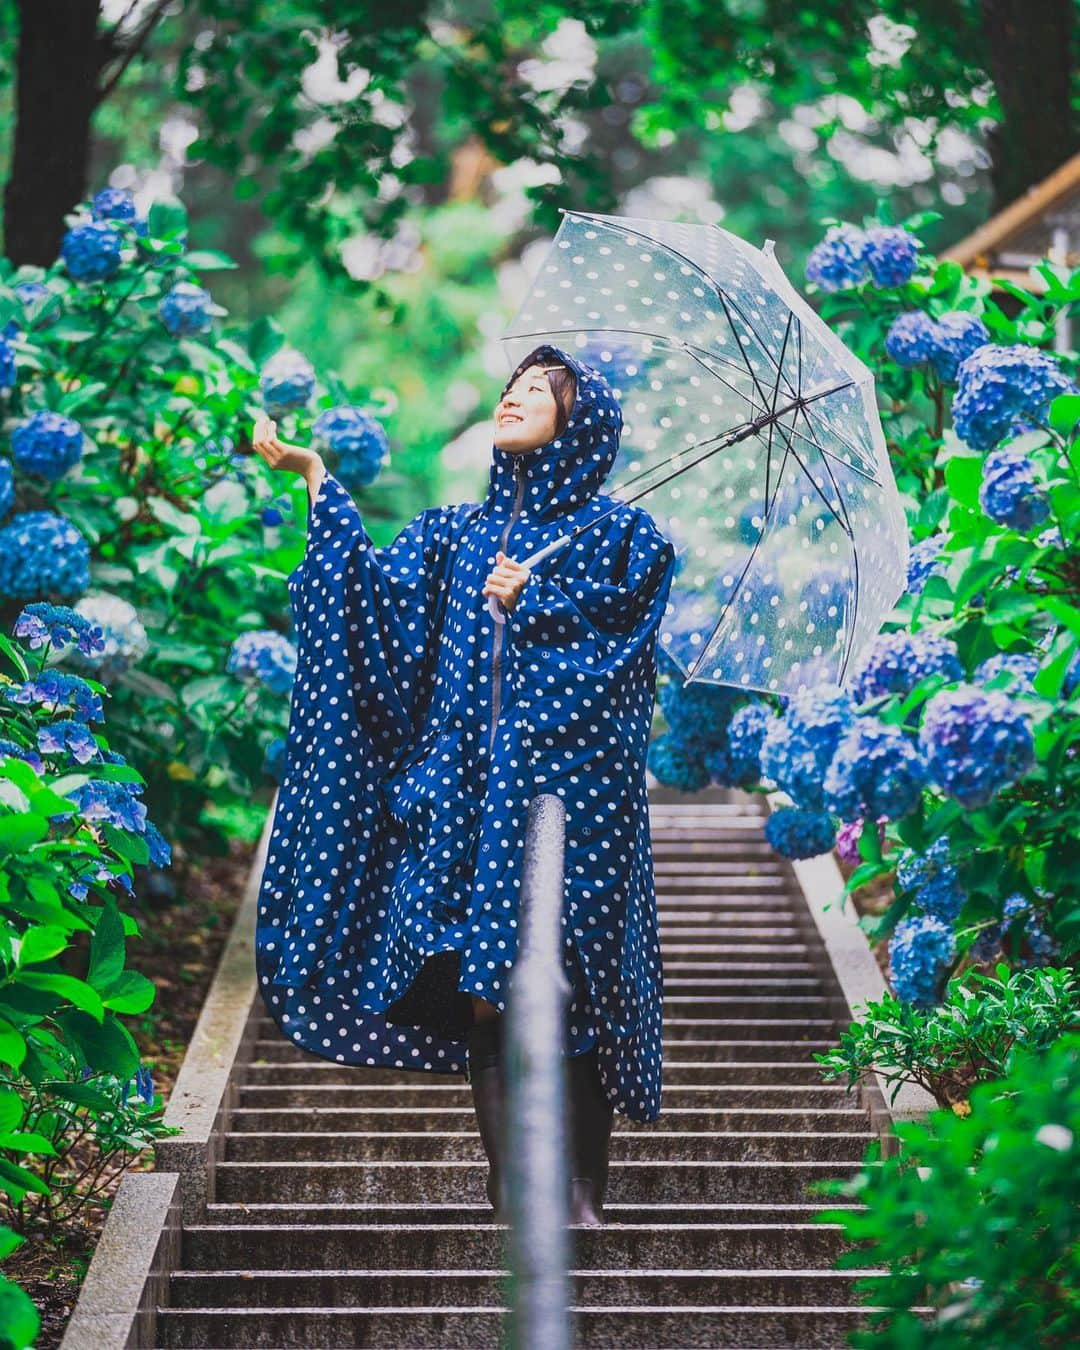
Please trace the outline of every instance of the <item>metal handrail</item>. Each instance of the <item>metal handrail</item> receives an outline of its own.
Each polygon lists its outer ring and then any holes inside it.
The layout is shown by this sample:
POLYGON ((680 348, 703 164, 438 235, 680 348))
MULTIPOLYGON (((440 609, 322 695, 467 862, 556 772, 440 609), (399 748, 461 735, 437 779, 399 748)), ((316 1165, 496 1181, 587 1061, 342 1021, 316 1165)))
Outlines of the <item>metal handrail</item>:
POLYGON ((510 974, 503 1047, 506 1099, 502 1155, 505 1165, 508 1215, 509 1343, 513 1350, 569 1350, 569 1167, 566 1143, 566 1071, 563 1040, 565 1018, 572 991, 561 957, 561 920, 564 885, 565 807, 558 796, 542 793, 531 800, 527 820, 517 958, 510 974))

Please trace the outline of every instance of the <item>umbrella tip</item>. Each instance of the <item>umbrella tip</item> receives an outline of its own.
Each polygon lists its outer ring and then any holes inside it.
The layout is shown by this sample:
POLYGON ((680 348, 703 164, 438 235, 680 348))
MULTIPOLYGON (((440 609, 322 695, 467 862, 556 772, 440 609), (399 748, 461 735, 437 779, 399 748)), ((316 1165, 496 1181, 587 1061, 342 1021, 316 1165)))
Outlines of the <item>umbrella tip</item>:
POLYGON ((762 251, 771 257, 774 256, 775 241, 772 239, 766 239, 763 245, 762 251))

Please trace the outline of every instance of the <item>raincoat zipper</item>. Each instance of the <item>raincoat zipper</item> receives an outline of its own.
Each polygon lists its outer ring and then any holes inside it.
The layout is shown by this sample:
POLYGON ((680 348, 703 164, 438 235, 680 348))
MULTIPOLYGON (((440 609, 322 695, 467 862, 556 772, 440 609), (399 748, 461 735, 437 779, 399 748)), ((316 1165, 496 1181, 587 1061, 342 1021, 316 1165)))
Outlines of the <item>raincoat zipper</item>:
MULTIPOLYGON (((489 744, 489 751, 493 748, 497 723, 501 706, 502 678, 502 658, 506 624, 495 625, 492 661, 492 711, 489 744)), ((510 514, 501 534, 499 548, 505 554, 507 546, 508 535, 520 512, 525 484, 525 474, 519 458, 514 463, 515 485, 515 496, 510 514)))

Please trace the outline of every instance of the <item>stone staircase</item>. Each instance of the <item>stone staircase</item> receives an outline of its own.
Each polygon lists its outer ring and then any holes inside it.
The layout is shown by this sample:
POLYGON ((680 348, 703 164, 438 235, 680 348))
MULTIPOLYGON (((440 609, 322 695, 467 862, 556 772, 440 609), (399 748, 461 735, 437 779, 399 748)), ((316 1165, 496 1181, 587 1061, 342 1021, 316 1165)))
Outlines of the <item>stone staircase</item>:
MULTIPOLYGON (((716 790, 689 798, 657 791, 651 810, 665 977, 663 1111, 652 1127, 615 1117, 605 1230, 572 1229, 574 1345, 584 1347, 708 1347, 840 1346, 867 1315, 852 1294, 853 1281, 874 1271, 830 1269, 844 1245, 840 1226, 812 1222, 812 1214, 833 1202, 805 1194, 808 1181, 856 1171, 870 1135, 868 1113, 840 1086, 825 1086, 810 1054, 837 1043, 842 1001, 791 868, 763 840, 764 805, 759 798, 716 790)), ((505 1327, 504 1227, 494 1224, 482 1190, 486 1167, 466 1083, 453 1077, 344 1067, 301 1051, 282 1038, 256 998, 255 1057, 236 1067, 235 1101, 204 1222, 183 1228, 180 1263, 157 1314, 157 1345, 172 1347, 498 1346, 505 1327)))

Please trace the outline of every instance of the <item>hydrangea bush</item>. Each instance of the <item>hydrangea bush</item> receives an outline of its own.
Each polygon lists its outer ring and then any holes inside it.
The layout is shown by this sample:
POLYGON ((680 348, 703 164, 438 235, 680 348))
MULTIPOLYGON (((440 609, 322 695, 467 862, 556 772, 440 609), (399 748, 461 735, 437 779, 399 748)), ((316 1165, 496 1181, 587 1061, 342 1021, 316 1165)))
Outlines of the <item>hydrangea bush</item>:
POLYGON ((147 803, 169 838, 218 852, 241 818, 254 838, 265 807, 250 803, 254 790, 273 788, 271 745, 284 734, 295 661, 284 581, 303 555, 307 489, 297 477, 275 474, 252 452, 247 437, 258 414, 276 417, 283 438, 317 444, 348 489, 372 494, 363 504, 373 521, 390 514, 375 481, 389 459, 389 442, 380 421, 330 373, 324 382, 271 319, 236 325, 213 296, 213 276, 234 264, 221 252, 189 248, 186 214, 179 204, 155 204, 143 219, 130 192, 109 186, 72 212, 57 262, 48 268, 0 266, 0 619, 9 623, 28 601, 66 606, 99 625, 104 645, 93 651, 54 646, 48 659, 73 673, 112 683, 111 723, 115 742, 147 774, 147 803))

